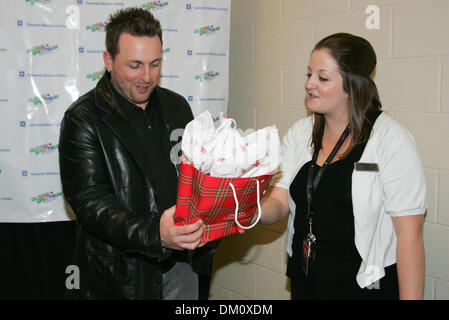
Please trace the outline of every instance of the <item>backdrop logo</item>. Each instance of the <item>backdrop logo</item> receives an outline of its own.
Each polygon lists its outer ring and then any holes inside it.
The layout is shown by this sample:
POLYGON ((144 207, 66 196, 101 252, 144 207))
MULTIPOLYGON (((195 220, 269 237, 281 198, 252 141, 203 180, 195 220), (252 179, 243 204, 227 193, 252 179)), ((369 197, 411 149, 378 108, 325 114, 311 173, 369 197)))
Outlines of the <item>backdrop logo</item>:
POLYGON ((48 103, 46 104, 53 102, 57 99, 59 98, 59 94, 52 95, 48 93, 46 94, 44 94, 39 97, 40 96, 35 96, 31 98, 27 99, 27 102, 34 105, 41 105, 44 103, 48 103))
POLYGON ((27 49, 26 51, 27 53, 31 53, 33 56, 38 55, 42 55, 49 54, 53 52, 57 49, 58 49, 58 45, 55 45, 51 46, 48 44, 43 44, 27 49))
POLYGON ((141 6, 143 9, 152 10, 162 9, 166 6, 168 6, 168 2, 166 1, 150 1, 152 2, 145 3, 141 6))
POLYGON ((211 26, 207 26, 199 28, 194 30, 195 35, 197 32, 200 36, 207 35, 212 35, 216 33, 216 32, 220 30, 220 26, 216 26, 210 25, 211 26))
POLYGON ((55 192, 52 191, 48 192, 42 193, 31 198, 31 202, 35 202, 38 204, 43 203, 47 203, 56 199, 61 196, 62 196, 63 193, 61 192, 55 192))
POLYGON ((207 72, 195 75, 195 80, 200 80, 201 82, 206 81, 210 81, 215 79, 219 74, 219 72, 209 71, 207 72))
POLYGON ((25 3, 31 3, 29 4, 33 5, 37 3, 42 4, 47 4, 51 2, 51 0, 25 0, 25 3))
POLYGON ((86 78, 89 79, 93 80, 91 81, 96 81, 100 79, 104 74, 104 70, 100 71, 94 72, 93 73, 87 74, 86 78))
POLYGON ((98 31, 101 32, 105 32, 106 28, 107 22, 98 22, 93 24, 87 25, 86 26, 86 30, 91 30, 89 31, 94 32, 98 31))
POLYGON ((58 144, 53 145, 52 143, 44 144, 36 146, 30 148, 29 153, 34 153, 35 155, 44 154, 48 154, 53 152, 57 150, 58 148, 58 144))

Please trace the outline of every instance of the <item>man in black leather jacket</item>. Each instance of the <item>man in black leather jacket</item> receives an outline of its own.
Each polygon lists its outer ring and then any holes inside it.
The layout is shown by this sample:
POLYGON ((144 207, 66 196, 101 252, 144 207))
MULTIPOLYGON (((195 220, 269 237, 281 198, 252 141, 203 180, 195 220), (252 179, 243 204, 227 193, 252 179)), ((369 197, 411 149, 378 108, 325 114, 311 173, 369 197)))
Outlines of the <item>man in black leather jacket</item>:
POLYGON ((106 49, 104 59, 107 70, 95 88, 74 102, 66 112, 62 121, 59 145, 61 179, 65 197, 77 216, 77 238, 73 262, 80 270, 80 287, 66 291, 69 298, 93 299, 198 299, 198 279, 189 262, 196 261, 198 267, 210 272, 213 250, 202 246, 200 255, 191 255, 192 251, 198 247, 203 230, 202 222, 184 226, 174 226, 173 217, 175 210, 178 167, 170 161, 170 152, 178 141, 170 141, 171 131, 184 127, 193 117, 190 107, 183 97, 169 90, 158 86, 162 59, 162 36, 159 22, 146 9, 128 8, 113 14, 106 30, 106 49))

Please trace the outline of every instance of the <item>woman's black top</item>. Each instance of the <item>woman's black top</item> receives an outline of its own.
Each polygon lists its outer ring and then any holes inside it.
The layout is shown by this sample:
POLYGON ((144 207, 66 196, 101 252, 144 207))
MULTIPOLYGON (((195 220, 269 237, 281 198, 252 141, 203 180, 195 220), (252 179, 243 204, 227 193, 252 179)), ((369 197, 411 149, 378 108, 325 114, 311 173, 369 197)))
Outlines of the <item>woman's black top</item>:
MULTIPOLYGON (((314 194, 313 234, 317 237, 316 256, 307 277, 301 269, 302 247, 303 240, 309 231, 309 225, 306 219, 307 209, 306 190, 307 176, 311 161, 305 164, 300 170, 294 179, 290 187, 290 193, 296 205, 296 210, 294 223, 293 254, 289 259, 287 267, 287 274, 291 279, 292 299, 394 299, 398 297, 398 289, 396 265, 391 266, 386 268, 386 276, 376 283, 372 289, 361 289, 355 279, 362 261, 354 243, 354 218, 352 205, 351 182, 354 163, 359 161, 365 147, 366 143, 356 145, 347 157, 329 164, 320 181, 314 194)), ((315 176, 320 167, 316 164, 315 176)))

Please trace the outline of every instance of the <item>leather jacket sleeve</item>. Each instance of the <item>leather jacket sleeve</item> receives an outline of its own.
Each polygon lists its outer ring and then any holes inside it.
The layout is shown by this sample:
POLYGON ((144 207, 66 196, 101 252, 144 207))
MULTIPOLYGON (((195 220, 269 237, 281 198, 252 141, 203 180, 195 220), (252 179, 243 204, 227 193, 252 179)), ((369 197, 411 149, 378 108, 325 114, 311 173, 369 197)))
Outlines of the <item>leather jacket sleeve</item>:
POLYGON ((126 252, 137 252, 160 261, 171 255, 171 250, 161 248, 160 231, 160 213, 156 212, 135 213, 119 201, 116 195, 124 191, 110 181, 108 163, 102 150, 101 142, 98 136, 95 123, 87 108, 71 108, 66 113, 61 125, 59 148, 60 169, 64 196, 76 214, 78 223, 90 234, 113 246, 109 249, 113 251, 117 248, 126 252))

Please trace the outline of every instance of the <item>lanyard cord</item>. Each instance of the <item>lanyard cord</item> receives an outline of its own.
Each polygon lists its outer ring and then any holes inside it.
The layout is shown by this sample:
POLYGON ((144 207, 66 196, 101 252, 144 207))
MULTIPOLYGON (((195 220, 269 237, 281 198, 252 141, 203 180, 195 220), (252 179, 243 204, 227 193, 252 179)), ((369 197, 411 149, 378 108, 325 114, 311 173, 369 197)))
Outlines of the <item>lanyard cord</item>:
POLYGON ((309 224, 309 231, 312 236, 312 219, 314 211, 313 208, 313 195, 324 172, 327 168, 329 163, 330 163, 346 139, 349 133, 350 128, 348 124, 341 136, 328 157, 316 175, 315 179, 313 179, 313 175, 316 165, 316 161, 318 157, 319 149, 314 150, 314 152, 311 165, 308 170, 307 189, 307 207, 308 211, 307 213, 307 217, 309 224))

